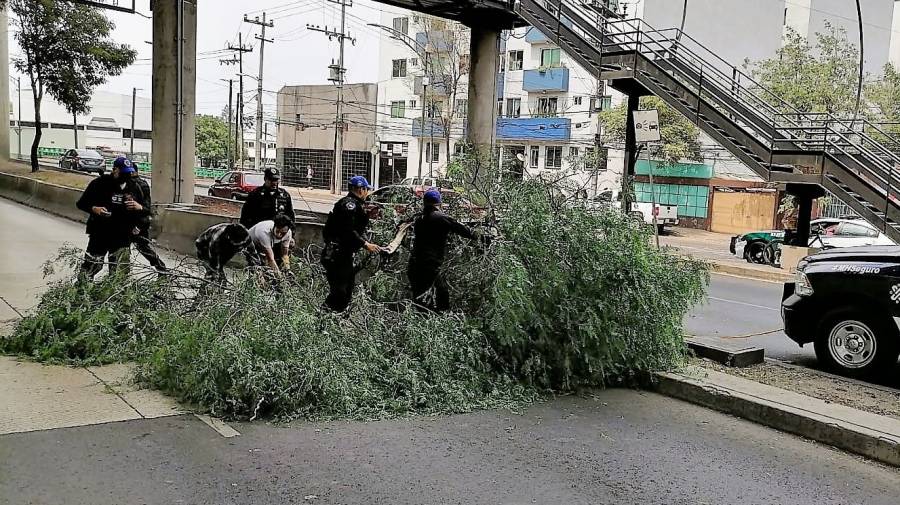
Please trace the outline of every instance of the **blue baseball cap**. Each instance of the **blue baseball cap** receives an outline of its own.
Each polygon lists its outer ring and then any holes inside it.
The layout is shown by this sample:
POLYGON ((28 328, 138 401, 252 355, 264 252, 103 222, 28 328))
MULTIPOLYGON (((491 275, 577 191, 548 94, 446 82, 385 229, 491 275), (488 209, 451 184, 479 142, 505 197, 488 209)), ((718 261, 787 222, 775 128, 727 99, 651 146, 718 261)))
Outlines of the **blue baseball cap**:
POLYGON ((372 189, 372 187, 364 176, 354 176, 349 179, 348 184, 349 188, 359 188, 372 189))
POLYGON ((136 171, 133 164, 130 160, 123 156, 118 156, 115 160, 113 164, 113 168, 118 168, 122 174, 130 174, 136 171))
POLYGON ((442 200, 441 194, 439 190, 432 188, 424 193, 423 197, 425 202, 428 203, 440 204, 442 200))

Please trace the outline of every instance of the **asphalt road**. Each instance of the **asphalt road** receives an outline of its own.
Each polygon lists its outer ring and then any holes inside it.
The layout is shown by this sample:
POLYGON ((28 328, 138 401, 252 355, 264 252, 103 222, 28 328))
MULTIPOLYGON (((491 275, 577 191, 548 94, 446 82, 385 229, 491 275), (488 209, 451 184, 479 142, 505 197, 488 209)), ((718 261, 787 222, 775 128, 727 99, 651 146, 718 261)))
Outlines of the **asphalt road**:
POLYGON ((783 285, 779 283, 759 281, 724 275, 712 274, 707 301, 687 315, 684 320, 685 332, 690 335, 700 336, 725 337, 724 341, 745 343, 764 348, 766 356, 806 366, 815 365, 815 356, 811 343, 802 348, 790 339, 781 331, 766 335, 734 339, 745 335, 783 329, 780 311, 783 285))
POLYGON ((299 423, 277 427, 259 423, 233 425, 242 435, 226 440, 192 416, 185 416, 0 436, 0 504, 124 504, 442 504, 702 504, 895 505, 900 491, 900 471, 745 421, 651 393, 608 389, 588 398, 559 398, 528 409, 523 413, 485 412, 457 416, 368 422, 299 423))

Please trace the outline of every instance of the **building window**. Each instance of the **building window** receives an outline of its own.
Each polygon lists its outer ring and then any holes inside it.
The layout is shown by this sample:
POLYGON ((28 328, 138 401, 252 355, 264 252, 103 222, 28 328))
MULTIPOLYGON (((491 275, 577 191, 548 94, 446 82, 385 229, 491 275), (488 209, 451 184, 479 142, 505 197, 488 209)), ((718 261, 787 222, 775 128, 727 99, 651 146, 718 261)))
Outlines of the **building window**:
POLYGON ((570 147, 569 150, 569 157, 573 159, 577 159, 579 155, 579 148, 577 147, 570 147))
POLYGON ((509 51, 509 71, 523 70, 524 55, 524 51, 518 50, 520 51, 509 51))
POLYGON ((541 50, 541 61, 540 68, 553 68, 561 66, 561 53, 559 48, 550 48, 541 50))
POLYGON ((547 146, 546 151, 545 168, 550 169, 560 169, 562 166, 562 146, 547 146))
POLYGON ((457 116, 463 118, 467 117, 468 105, 468 99, 456 99, 455 106, 455 112, 457 116))
POLYGON ((255 143, 254 141, 250 141, 249 143, 248 141, 248 147, 251 148, 255 148, 255 143))
POLYGON ((530 167, 535 169, 539 167, 539 162, 540 146, 531 146, 530 151, 530 167))
POLYGON ((609 110, 612 108, 612 97, 608 95, 604 95, 606 96, 591 97, 589 104, 589 112, 597 112, 609 110))
POLYGON ((409 33, 409 18, 405 17, 399 17, 397 18, 393 18, 393 29, 396 31, 401 33, 405 35, 409 33))
POLYGON ((558 97, 541 97, 538 101, 538 115, 542 117, 554 117, 557 115, 558 107, 558 97))
POLYGON ((399 59, 397 60, 393 60, 392 73, 392 78, 402 78, 407 76, 407 59, 399 59))
POLYGON ((503 115, 503 99, 499 97, 497 105, 497 113, 498 117, 502 117, 503 115))
POLYGON ((470 58, 468 54, 460 54, 459 57, 458 68, 459 66, 459 74, 463 75, 469 73, 470 62, 470 58))
POLYGON ((506 68, 506 56, 504 55, 500 55, 499 60, 500 58, 499 67, 499 72, 505 72, 506 68))
POLYGON ((517 118, 521 116, 521 98, 508 98, 506 102, 506 106, 507 108, 506 113, 508 117, 517 118))
POLYGON ((431 101, 427 108, 427 117, 432 119, 441 117, 441 112, 443 109, 443 102, 437 101, 431 101))
POLYGON ((413 67, 417 67, 419 65, 419 61, 418 58, 411 58, 409 61, 409 65, 413 67))
POLYGON ((392 118, 405 118, 405 101, 392 101, 391 106, 390 113, 392 118))
POLYGON ((574 97, 574 105, 578 106, 582 105, 582 103, 583 101, 581 96, 578 96, 574 97))
POLYGON ((426 147, 425 162, 431 162, 438 163, 440 160, 440 143, 430 143, 426 143, 426 147))

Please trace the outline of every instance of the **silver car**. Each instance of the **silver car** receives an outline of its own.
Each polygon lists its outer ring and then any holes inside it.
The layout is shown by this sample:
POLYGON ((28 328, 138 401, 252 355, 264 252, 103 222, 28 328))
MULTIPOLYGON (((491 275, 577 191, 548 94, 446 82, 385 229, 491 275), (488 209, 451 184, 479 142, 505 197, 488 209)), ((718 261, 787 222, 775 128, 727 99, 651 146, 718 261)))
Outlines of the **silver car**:
POLYGON ((105 161, 101 154, 96 151, 87 149, 70 149, 63 155, 59 161, 59 168, 87 172, 95 172, 101 174, 105 172, 105 161))

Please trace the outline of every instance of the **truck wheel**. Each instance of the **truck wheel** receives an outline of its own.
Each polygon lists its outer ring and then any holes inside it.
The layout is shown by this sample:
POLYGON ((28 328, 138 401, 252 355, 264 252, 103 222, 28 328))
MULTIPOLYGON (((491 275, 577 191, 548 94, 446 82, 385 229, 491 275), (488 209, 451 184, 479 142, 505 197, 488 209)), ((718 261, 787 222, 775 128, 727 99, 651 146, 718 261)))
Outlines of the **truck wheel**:
POLYGON ((857 309, 852 310, 842 309, 826 315, 819 328, 814 345, 818 361, 826 368, 837 373, 851 377, 864 378, 876 376, 882 373, 891 371, 896 364, 900 350, 897 330, 891 326, 889 321, 867 315, 857 309))
POLYGON ((764 253, 766 245, 761 242, 757 241, 748 244, 745 246, 744 257, 748 262, 760 264, 765 263, 764 253))
POLYGON ((660 235, 664 235, 665 225, 661 224, 657 224, 657 233, 660 235))

